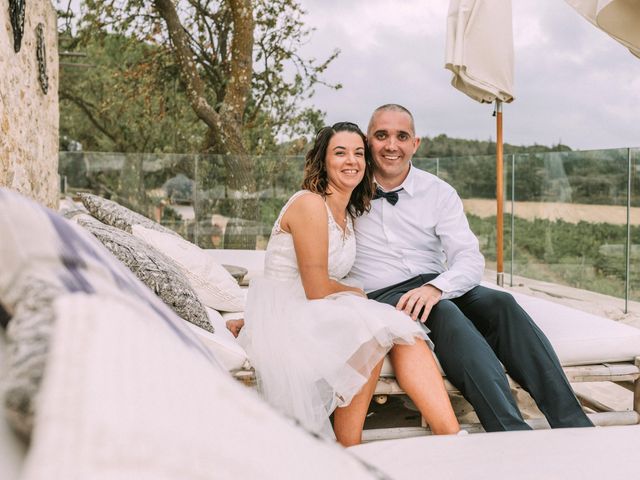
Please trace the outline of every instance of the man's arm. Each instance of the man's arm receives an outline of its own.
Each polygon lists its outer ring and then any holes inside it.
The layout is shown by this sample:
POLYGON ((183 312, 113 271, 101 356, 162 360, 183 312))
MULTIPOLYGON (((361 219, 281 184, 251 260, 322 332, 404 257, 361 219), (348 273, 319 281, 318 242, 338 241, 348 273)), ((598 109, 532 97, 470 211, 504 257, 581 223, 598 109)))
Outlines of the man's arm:
POLYGON ((442 292, 442 299, 457 298, 481 283, 485 264, 483 255, 480 253, 478 240, 471 230, 464 212, 462 202, 455 190, 451 188, 439 199, 438 204, 439 219, 436 226, 436 235, 440 238, 441 244, 447 260, 447 270, 428 283, 442 292))
POLYGON ((479 250, 478 240, 470 229, 463 208, 462 202, 454 189, 449 186, 443 194, 438 197, 436 208, 439 215, 435 233, 440 240, 442 249, 446 256, 448 269, 423 286, 408 291, 398 301, 396 308, 405 312, 415 320, 419 318, 422 322, 426 320, 432 308, 442 299, 447 299, 459 297, 480 283, 484 268, 484 258, 479 250))

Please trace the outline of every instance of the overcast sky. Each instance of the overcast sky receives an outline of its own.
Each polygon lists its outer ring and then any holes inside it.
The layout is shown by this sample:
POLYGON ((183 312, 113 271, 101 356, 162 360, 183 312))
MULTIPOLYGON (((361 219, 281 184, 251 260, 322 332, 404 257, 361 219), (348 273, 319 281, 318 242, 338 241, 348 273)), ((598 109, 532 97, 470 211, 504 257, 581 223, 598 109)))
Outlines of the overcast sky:
MULTIPOLYGON (((443 68, 448 0, 300 0, 307 13, 305 23, 316 29, 304 51, 307 56, 324 59, 337 47, 342 53, 327 71, 325 79, 344 85, 338 92, 318 86, 313 104, 327 113, 327 121, 352 120, 365 128, 371 110, 381 104, 391 102, 403 104, 414 112, 418 134, 432 136, 444 133, 449 136, 483 140, 496 137, 492 105, 477 103, 450 85, 451 73, 443 68)), ((515 58, 515 101, 504 106, 504 140, 513 144, 555 144, 560 141, 575 149, 595 149, 640 146, 640 61, 625 48, 583 18, 562 0, 513 0, 513 17, 515 58)))

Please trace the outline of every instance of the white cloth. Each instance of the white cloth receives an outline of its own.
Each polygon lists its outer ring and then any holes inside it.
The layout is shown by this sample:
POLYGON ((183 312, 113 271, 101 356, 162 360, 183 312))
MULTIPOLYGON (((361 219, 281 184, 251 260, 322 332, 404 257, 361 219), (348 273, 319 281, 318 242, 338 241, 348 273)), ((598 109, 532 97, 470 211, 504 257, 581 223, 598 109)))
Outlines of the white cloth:
POLYGON ((507 103, 513 100, 514 57, 511 0, 451 0, 447 20, 447 29, 445 59, 445 68, 453 71, 452 85, 475 100, 484 103, 491 103, 497 99, 507 103))
MULTIPOLYGON (((279 415, 251 391, 231 378, 215 361, 191 333, 187 323, 171 314, 165 318, 143 301, 121 301, 107 295, 77 293, 56 298, 56 321, 52 326, 52 341, 48 352, 46 373, 38 399, 38 415, 21 479, 26 480, 198 480, 213 479, 220 480, 343 479, 379 479, 355 458, 333 443, 316 438, 279 415)), ((11 475, 0 477, 6 480, 19 478, 11 475)))
POLYGON ((443 299, 459 297, 480 283, 484 268, 484 258, 479 250, 478 240, 470 229, 458 194, 449 184, 431 174, 416 168, 412 165, 407 177, 400 187, 398 202, 394 206, 384 199, 373 200, 371 211, 356 219, 355 228, 357 243, 356 259, 349 276, 362 283, 365 291, 369 292, 398 283, 421 274, 436 273, 440 275, 430 282, 443 292, 443 299))
POLYGON ((590 22, 607 33, 613 38, 628 48, 636 56, 640 58, 640 0, 566 0, 566 2, 576 10, 590 22))
MULTIPOLYGON (((253 279, 250 285, 245 312, 245 325, 239 337, 256 371, 260 391, 268 402, 284 413, 298 419, 305 427, 329 437, 334 437, 328 417, 337 406, 347 405, 368 379, 372 370, 395 343, 413 344, 416 337, 428 340, 422 328, 408 316, 392 307, 346 292, 315 300, 307 300, 300 278, 292 236, 280 228, 280 219, 290 204, 301 195, 311 193, 303 191, 295 194, 283 208, 274 226, 265 257, 265 277, 253 279)), ((350 218, 345 232, 336 224, 328 208, 329 258, 329 277, 339 280, 348 273, 355 256, 355 239, 350 218)))

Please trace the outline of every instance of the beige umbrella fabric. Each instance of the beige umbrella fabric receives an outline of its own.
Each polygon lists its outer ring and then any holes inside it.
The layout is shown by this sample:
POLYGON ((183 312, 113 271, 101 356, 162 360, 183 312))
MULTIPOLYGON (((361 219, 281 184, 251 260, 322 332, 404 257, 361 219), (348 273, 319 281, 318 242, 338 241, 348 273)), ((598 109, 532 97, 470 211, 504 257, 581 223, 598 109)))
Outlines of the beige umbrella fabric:
POLYGON ((565 0, 570 5, 589 21, 629 49, 631 53, 640 58, 640 0, 565 0))
POLYGON ((447 20, 447 31, 445 60, 445 68, 453 71, 452 85, 473 99, 482 103, 496 103, 496 258, 497 284, 502 286, 504 282, 503 261, 503 219, 504 197, 503 168, 502 102, 513 102, 513 85, 514 57, 511 0, 451 0, 447 20))
POLYGON ((484 103, 491 103, 497 99, 507 103, 513 101, 513 76, 514 64, 512 18, 511 0, 451 0, 449 8, 447 23, 446 52, 445 67, 453 72, 452 85, 475 100, 484 103))

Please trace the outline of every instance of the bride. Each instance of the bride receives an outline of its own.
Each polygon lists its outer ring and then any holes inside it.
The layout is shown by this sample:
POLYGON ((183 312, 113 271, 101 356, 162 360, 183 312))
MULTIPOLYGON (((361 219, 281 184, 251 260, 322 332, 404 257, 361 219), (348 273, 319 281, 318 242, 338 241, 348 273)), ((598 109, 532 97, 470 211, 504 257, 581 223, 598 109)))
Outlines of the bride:
POLYGON ((435 434, 453 434, 460 430, 431 350, 432 345, 423 328, 404 313, 389 306, 368 299, 362 289, 349 284, 344 280, 354 260, 356 247, 352 219, 368 210, 373 190, 371 159, 365 136, 354 123, 341 122, 320 130, 306 158, 302 189, 288 200, 275 223, 265 256, 265 276, 251 281, 245 311, 245 325, 239 337, 255 367, 260 392, 275 408, 297 419, 308 429, 337 439, 344 447, 360 443, 365 417, 385 355, 389 353, 399 384, 409 394, 435 434), (334 412, 333 431, 328 417, 334 412))

